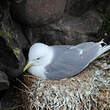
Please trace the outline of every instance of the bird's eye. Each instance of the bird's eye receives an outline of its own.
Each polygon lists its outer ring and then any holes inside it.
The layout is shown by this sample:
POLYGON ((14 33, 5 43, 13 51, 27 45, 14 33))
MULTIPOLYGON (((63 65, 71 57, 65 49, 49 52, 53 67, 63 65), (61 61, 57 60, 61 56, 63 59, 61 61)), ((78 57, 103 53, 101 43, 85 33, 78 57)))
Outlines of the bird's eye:
POLYGON ((38 60, 41 58, 39 57, 37 58, 35 59, 38 60))

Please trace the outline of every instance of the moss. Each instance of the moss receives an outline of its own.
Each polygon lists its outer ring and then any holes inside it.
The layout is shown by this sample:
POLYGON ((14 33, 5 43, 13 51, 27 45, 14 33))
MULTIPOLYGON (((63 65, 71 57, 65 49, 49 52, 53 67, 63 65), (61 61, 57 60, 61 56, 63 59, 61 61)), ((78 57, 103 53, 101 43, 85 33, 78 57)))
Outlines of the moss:
POLYGON ((8 32, 6 33, 7 37, 11 38, 12 36, 10 32, 8 32))
POLYGON ((17 57, 18 57, 20 53, 20 49, 18 48, 14 48, 13 51, 16 56, 17 57))
POLYGON ((0 36, 4 34, 3 33, 0 29, 0 36))

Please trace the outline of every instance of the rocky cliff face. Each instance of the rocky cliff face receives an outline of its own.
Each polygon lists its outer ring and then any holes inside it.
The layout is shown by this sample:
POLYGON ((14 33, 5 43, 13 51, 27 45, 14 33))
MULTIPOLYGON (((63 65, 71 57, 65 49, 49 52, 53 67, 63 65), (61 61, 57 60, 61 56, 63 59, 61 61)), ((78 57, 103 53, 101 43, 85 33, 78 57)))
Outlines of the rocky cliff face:
POLYGON ((109 15, 110 9, 110 1, 108 0, 73 0, 12 0, 14 1, 8 0, 1 0, 0 3, 0 93, 5 95, 0 95, 1 101, 1 106, 4 108, 9 108, 13 106, 13 110, 20 107, 24 109, 21 103, 23 101, 27 107, 27 101, 21 100, 25 98, 30 105, 28 106, 36 110, 41 108, 44 109, 85 109, 92 110, 94 106, 96 110, 97 109, 103 109, 108 110, 110 107, 109 99, 110 99, 110 88, 109 70, 103 70, 104 68, 100 66, 106 65, 106 66, 110 64, 109 59, 109 54, 105 57, 96 61, 89 67, 84 72, 73 78, 67 79, 63 81, 47 81, 37 78, 37 79, 32 76, 23 76, 23 68, 27 60, 28 50, 33 43, 37 42, 41 42, 45 43, 49 45, 60 44, 70 44, 75 45, 82 42, 91 41, 98 41, 104 38, 107 43, 110 44, 110 37, 109 39, 110 31, 110 13, 109 15), (22 93, 28 87, 28 91, 26 94, 22 93), (30 98, 29 93, 36 94, 30 98), (20 101, 18 97, 22 94, 22 97, 20 101), (26 80, 25 81, 25 77, 32 77, 26 80), (27 86, 24 85, 21 81, 25 82, 27 86), (16 100, 14 103, 11 99, 16 100), (19 93, 18 90, 23 91, 19 93), (17 77, 21 75, 21 78, 17 77), (16 79, 22 80, 20 81, 14 79, 16 79), (30 103, 30 99, 32 102, 34 103, 30 103))

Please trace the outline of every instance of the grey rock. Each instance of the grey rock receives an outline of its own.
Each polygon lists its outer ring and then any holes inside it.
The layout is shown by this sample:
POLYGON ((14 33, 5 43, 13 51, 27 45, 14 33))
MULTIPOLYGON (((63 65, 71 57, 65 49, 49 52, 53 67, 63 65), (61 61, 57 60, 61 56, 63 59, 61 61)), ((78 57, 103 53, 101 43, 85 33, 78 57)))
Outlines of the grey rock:
POLYGON ((22 106, 23 106, 22 101, 22 99, 20 91, 19 91, 16 89, 12 87, 10 88, 9 88, 1 99, 1 103, 0 106, 1 106, 0 110, 24 110, 22 106))
POLYGON ((0 72, 0 91, 7 89, 8 89, 9 85, 8 77, 7 77, 6 73, 2 72, 1 70, 0 72))
POLYGON ((16 25, 15 24, 12 20, 10 16, 9 8, 9 1, 7 0, 4 1, 2 0, 0 2, 0 13, 2 13, 2 18, 0 18, 0 71, 2 71, 8 75, 9 76, 11 76, 8 78, 16 77, 23 73, 23 68, 25 64, 25 58, 23 52, 23 48, 25 48, 26 47, 28 42, 26 38, 24 36, 20 26, 16 25), (9 15, 5 16, 6 12, 9 13, 9 15))
POLYGON ((96 11, 87 11, 83 16, 79 17, 75 17, 68 15, 65 14, 60 20, 54 23, 48 24, 48 25, 35 28, 30 28, 25 29, 25 34, 26 32, 27 37, 29 40, 31 45, 36 42, 42 42, 50 45, 55 44, 77 44, 82 42, 91 41, 96 41, 101 39, 95 36, 102 25, 103 20, 100 16, 96 11))
POLYGON ((8 11, 9 9, 9 4, 8 0, 0 0, 0 21, 7 19, 9 16, 10 15, 8 11))
POLYGON ((69 15, 65 15, 60 21, 55 24, 57 26, 54 26, 55 28, 60 29, 66 32, 75 32, 73 31, 85 34, 90 33, 97 33, 99 29, 102 25, 103 20, 100 15, 100 14, 95 11, 88 11, 84 14, 82 15, 84 16, 78 17, 74 17, 69 15))
MULTIPOLYGON (((23 49, 26 45, 26 40, 27 39, 23 38, 22 32, 20 35, 20 30, 19 32, 18 30, 19 34, 16 32, 12 26, 12 25, 7 24, 7 22, 3 22, 1 27, 0 28, 1 35, 0 38, 0 70, 8 74, 8 76, 12 77, 16 77, 23 73, 23 68, 25 64, 25 58, 23 53, 23 49)), ((17 26, 16 29, 18 29, 17 26)))
POLYGON ((67 0, 67 3, 65 11, 66 12, 71 15, 73 16, 77 16, 77 17, 82 15, 86 12, 92 7, 93 3, 94 0, 82 0, 84 1, 80 0, 67 0))
POLYGON ((24 59, 21 53, 20 54, 20 50, 16 48, 13 50, 10 48, 7 44, 6 46, 6 42, 1 36, 0 38, 0 70, 8 74, 8 76, 15 77, 21 74, 23 67, 24 64, 22 63, 24 63, 23 60, 24 59), (16 56, 17 55, 15 55, 16 54, 18 55, 18 59, 16 56), (15 53, 14 55, 14 52, 12 51, 15 51, 15 53))
POLYGON ((110 19, 110 0, 106 6, 106 14, 110 19))
POLYGON ((15 1, 13 1, 11 6, 11 10, 13 17, 16 21, 18 21, 23 24, 30 26, 34 26, 42 24, 46 24, 47 23, 55 20, 59 18, 63 14, 65 7, 66 0, 59 0, 61 1, 57 0, 23 0, 19 3, 18 3, 15 1))

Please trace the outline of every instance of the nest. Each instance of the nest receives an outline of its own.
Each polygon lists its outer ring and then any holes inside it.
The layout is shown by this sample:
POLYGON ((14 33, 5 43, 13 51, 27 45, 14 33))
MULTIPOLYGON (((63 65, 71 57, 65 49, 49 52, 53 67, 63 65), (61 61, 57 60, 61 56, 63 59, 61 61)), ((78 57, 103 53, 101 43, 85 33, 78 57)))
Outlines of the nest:
POLYGON ((22 85, 22 94, 24 105, 24 110, 100 110, 110 110, 110 70, 106 68, 108 67, 108 65, 110 62, 108 59, 109 59, 109 54, 106 55, 102 57, 104 58, 99 58, 99 59, 94 61, 93 63, 89 65, 90 66, 76 76, 71 78, 68 78, 60 80, 46 80, 30 75, 24 75, 22 85))

